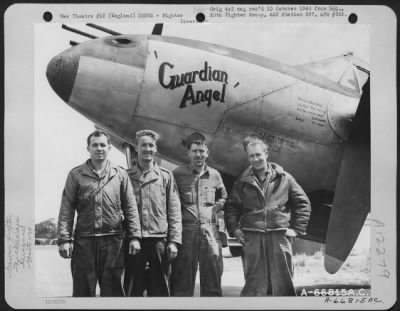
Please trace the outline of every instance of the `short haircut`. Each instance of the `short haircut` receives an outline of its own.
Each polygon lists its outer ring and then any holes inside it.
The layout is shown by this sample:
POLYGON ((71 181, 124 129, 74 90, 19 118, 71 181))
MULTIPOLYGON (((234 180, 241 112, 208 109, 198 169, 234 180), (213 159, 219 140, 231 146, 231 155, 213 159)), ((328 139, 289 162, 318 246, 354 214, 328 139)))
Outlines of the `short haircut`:
POLYGON ((136 141, 138 142, 140 138, 144 136, 148 136, 155 140, 157 142, 160 137, 160 135, 154 131, 153 130, 149 130, 145 129, 146 130, 141 130, 137 132, 136 133, 136 141))
POLYGON ((190 135, 189 135, 185 141, 185 146, 188 150, 190 149, 192 144, 196 144, 201 145, 203 144, 207 146, 207 143, 206 138, 202 134, 198 132, 195 132, 190 135))
POLYGON ((242 144, 245 151, 247 152, 247 147, 250 145, 254 145, 258 144, 263 145, 265 153, 266 152, 268 152, 269 146, 265 141, 260 138, 257 134, 253 133, 245 137, 242 144))
POLYGON ((110 144, 110 138, 109 134, 105 132, 100 130, 97 130, 93 132, 87 137, 87 144, 89 147, 91 139, 93 136, 96 137, 105 136, 107 139, 107 143, 110 144))

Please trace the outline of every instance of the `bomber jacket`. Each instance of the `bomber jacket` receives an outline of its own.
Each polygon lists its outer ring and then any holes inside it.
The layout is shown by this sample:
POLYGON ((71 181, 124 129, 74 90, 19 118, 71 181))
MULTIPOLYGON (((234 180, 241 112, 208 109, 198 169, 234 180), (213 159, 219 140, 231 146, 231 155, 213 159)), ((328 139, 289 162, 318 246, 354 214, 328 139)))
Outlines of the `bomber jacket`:
POLYGON ((142 235, 143 238, 156 237, 166 237, 169 242, 175 242, 181 245, 182 237, 182 229, 181 206, 179 198, 176 189, 175 179, 170 171, 161 167, 154 163, 154 167, 151 171, 143 173, 137 163, 132 168, 128 169, 128 174, 132 184, 136 198, 141 221, 142 235))
POLYGON ((100 177, 95 171, 90 161, 89 159, 85 163, 71 170, 68 175, 62 197, 60 210, 58 220, 58 244, 71 241, 75 214, 77 211, 77 218, 74 236, 75 239, 82 237, 91 237, 109 235, 122 235, 124 232, 123 223, 125 218, 125 224, 126 234, 128 238, 141 238, 141 231, 139 215, 131 184, 128 175, 124 169, 108 161, 103 173, 100 177))
POLYGON ((291 228, 301 235, 305 235, 311 211, 310 201, 304 191, 290 174, 277 164, 269 162, 268 165, 264 192, 260 186, 251 166, 243 173, 233 186, 231 195, 225 207, 224 217, 227 228, 230 235, 237 229, 252 231, 265 232, 275 230, 283 230, 291 228))
POLYGON ((177 167, 173 172, 177 184, 182 207, 182 220, 183 224, 200 223, 214 223, 218 224, 217 215, 222 209, 227 198, 227 194, 221 177, 218 171, 210 167, 206 166, 204 172, 200 175, 189 165, 185 166, 177 167))

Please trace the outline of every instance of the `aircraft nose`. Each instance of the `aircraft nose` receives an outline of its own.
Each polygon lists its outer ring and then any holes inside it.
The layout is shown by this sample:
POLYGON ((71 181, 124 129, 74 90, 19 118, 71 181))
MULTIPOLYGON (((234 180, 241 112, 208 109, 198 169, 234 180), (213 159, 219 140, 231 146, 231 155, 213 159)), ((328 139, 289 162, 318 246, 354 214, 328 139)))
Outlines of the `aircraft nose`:
POLYGON ((51 87, 66 104, 103 128, 108 129, 116 133, 121 133, 131 125, 135 111, 141 92, 144 79, 144 72, 148 51, 147 41, 140 37, 136 41, 132 39, 132 44, 127 47, 112 36, 86 41, 72 47, 51 59, 47 67, 47 78, 51 87))
POLYGON ((50 60, 47 67, 46 75, 50 85, 57 94, 66 102, 68 102, 74 85, 78 66, 79 56, 74 53, 68 52, 63 52, 50 60))

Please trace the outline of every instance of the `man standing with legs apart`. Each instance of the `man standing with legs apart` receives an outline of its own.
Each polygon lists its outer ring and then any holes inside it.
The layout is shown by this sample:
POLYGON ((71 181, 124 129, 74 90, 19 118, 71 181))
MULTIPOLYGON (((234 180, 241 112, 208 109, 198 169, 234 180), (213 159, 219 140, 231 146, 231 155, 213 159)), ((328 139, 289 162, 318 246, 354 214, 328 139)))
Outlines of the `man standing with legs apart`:
POLYGON ((244 138, 243 145, 251 165, 234 184, 230 198, 225 206, 225 222, 230 235, 236 237, 243 246, 243 262, 245 281, 245 285, 241 292, 241 296, 266 296, 268 288, 272 288, 272 296, 292 296, 296 295, 292 279, 293 275, 292 254, 292 239, 298 235, 305 234, 311 210, 310 202, 305 193, 292 176, 275 163, 268 162, 268 147, 265 142, 260 139, 255 134, 244 138))
POLYGON ((223 270, 222 253, 218 230, 218 214, 223 208, 227 195, 222 179, 218 171, 207 166, 205 162, 208 156, 208 149, 205 137, 199 133, 194 133, 187 138, 186 143, 190 165, 176 168, 173 172, 177 183, 182 206, 182 217, 183 227, 182 245, 179 255, 173 264, 172 275, 172 292, 174 296, 193 296, 198 264, 200 267, 200 296, 222 296, 221 281, 223 270))
POLYGON ((71 263, 73 282, 73 297, 80 297, 95 296, 97 282, 99 282, 100 290, 100 296, 124 296, 123 284, 124 256, 123 222, 125 218, 126 229, 126 237, 129 242, 128 248, 130 253, 134 253, 140 248, 141 228, 136 202, 128 175, 124 169, 111 163, 107 158, 110 148, 110 136, 103 131, 95 131, 87 138, 87 149, 90 154, 90 159, 83 164, 71 170, 68 176, 63 193, 58 222, 58 242, 60 255, 64 258, 72 258, 71 263), (72 236, 75 213, 77 210, 77 220, 73 243, 72 236))
POLYGON ((147 296, 170 296, 169 284, 170 262, 178 255, 178 246, 181 242, 182 224, 180 203, 172 173, 168 170, 158 166, 154 160, 157 149, 158 134, 151 130, 143 130, 136 133, 138 161, 128 172, 136 197, 141 220, 142 236, 140 253, 133 256, 127 255, 126 262, 127 266, 124 283, 124 287, 128 296, 143 296, 143 289, 148 288, 147 296), (146 264, 149 264, 149 280, 146 280, 146 264))

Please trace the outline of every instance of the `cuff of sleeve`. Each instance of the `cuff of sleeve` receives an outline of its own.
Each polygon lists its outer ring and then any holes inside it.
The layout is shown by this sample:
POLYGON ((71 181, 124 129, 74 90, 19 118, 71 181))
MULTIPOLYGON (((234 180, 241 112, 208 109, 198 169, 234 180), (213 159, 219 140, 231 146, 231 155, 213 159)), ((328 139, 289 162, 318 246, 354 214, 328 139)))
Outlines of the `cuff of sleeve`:
POLYGON ((241 228, 240 226, 236 226, 234 227, 229 229, 228 234, 229 232, 230 237, 234 237, 233 232, 238 229, 242 229, 241 228))
POLYGON ((58 239, 57 244, 59 246, 62 244, 70 242, 69 243, 73 242, 72 241, 72 239, 58 239))
POLYGON ((182 244, 181 240, 175 239, 168 239, 169 244, 171 242, 177 243, 175 244, 181 245, 182 244))
POLYGON ((293 230, 297 233, 298 236, 305 236, 306 234, 307 233, 303 230, 301 230, 294 228, 290 228, 293 230))
POLYGON ((136 234, 128 236, 128 240, 136 239, 141 240, 142 236, 141 238, 141 235, 136 234))

